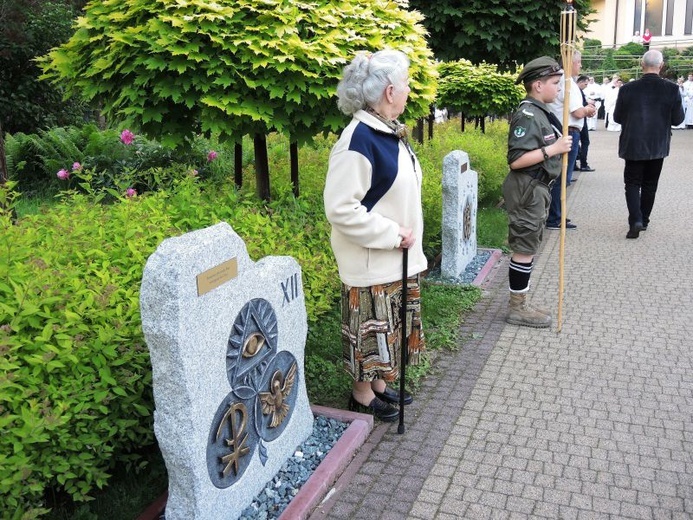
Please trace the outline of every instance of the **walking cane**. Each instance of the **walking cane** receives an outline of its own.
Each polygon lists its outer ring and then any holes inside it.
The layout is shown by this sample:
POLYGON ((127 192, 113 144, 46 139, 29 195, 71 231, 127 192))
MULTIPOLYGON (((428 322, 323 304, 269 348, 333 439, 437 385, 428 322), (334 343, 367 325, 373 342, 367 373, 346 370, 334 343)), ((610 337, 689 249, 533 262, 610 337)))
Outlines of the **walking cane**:
MULTIPOLYGON (((572 0, 567 0, 565 8, 561 13, 560 33, 561 51, 564 73, 564 89, 563 118, 562 122, 564 135, 569 132, 570 96, 570 90, 572 86, 572 65, 577 12, 572 5, 572 0)), ((557 326, 557 331, 561 333, 562 325, 562 318, 564 270, 566 220, 566 204, 568 153, 564 153, 562 159, 561 184, 561 193, 560 197, 561 207, 561 221, 559 255, 559 288, 557 326)))
POLYGON ((400 311, 401 329, 401 345, 400 368, 400 388, 399 411, 399 417, 398 434, 402 434, 405 432, 404 417, 405 369, 408 356, 408 344, 406 332, 407 328, 407 310, 408 270, 408 249, 403 247, 402 295, 402 299, 400 311))

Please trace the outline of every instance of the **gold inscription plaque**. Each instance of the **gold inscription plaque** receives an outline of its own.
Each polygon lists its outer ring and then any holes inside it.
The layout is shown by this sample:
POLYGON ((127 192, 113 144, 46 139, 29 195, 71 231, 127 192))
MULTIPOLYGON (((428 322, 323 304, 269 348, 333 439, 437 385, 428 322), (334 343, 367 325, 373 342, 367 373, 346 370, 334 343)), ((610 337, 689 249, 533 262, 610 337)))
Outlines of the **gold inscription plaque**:
POLYGON ((238 269, 237 260, 235 257, 206 271, 196 276, 198 296, 201 296, 230 280, 234 278, 238 275, 238 269))

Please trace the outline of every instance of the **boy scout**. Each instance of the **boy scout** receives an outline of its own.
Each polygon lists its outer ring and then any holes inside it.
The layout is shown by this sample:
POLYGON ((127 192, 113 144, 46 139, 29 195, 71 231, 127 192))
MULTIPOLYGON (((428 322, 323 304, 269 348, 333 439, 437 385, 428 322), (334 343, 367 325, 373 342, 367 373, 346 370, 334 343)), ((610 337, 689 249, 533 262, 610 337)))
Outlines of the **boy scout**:
POLYGON ((551 317, 549 313, 533 307, 526 302, 534 258, 540 245, 551 199, 550 188, 561 172, 561 154, 570 151, 572 144, 571 136, 561 136, 561 124, 546 105, 554 100, 559 93, 562 70, 555 60, 545 56, 528 62, 519 75, 516 84, 523 83, 527 94, 512 117, 508 139, 508 162, 510 169, 502 188, 509 221, 508 241, 512 252, 509 269, 509 284, 510 296, 506 322, 513 324, 541 328, 550 327, 551 317))

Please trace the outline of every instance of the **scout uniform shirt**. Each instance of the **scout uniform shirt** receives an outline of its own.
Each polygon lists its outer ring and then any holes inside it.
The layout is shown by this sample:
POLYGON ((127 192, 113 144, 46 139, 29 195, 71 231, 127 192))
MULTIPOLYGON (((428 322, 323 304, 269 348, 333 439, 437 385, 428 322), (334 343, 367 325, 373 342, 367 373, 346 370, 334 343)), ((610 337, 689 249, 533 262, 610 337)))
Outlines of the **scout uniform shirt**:
MULTIPOLYGON (((507 156, 508 164, 512 163, 525 153, 543 147, 551 146, 561 134, 561 124, 545 104, 531 97, 527 97, 520 104, 512 116, 508 140, 508 151, 507 156)), ((512 170, 521 173, 526 173, 534 176, 542 167, 548 177, 545 183, 558 177, 561 172, 561 154, 557 154, 542 162, 522 169, 512 170)))

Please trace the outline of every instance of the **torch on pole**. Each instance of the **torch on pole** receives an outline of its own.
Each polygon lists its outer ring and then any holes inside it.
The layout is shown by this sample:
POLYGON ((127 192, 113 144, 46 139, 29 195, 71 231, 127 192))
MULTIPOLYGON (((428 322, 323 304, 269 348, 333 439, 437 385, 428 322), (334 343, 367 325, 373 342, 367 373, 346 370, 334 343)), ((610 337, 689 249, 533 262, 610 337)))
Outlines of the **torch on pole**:
MULTIPOLYGON (((561 13, 560 28, 560 43, 564 74, 564 94, 562 126, 564 135, 569 131, 570 97, 572 82, 572 65, 575 46, 575 39, 577 12, 572 5, 572 0, 567 0, 564 8, 561 13)), ((559 284, 557 329, 560 333, 562 329, 562 310, 563 304, 564 282, 565 237, 566 229, 566 211, 567 173, 569 152, 565 152, 562 157, 561 186, 560 200, 561 204, 561 220, 559 254, 559 284)))

